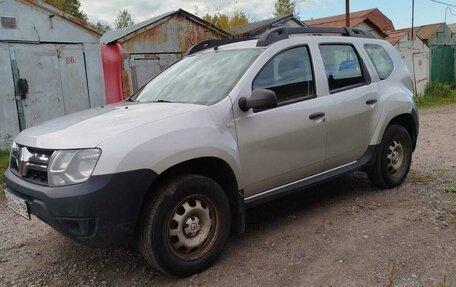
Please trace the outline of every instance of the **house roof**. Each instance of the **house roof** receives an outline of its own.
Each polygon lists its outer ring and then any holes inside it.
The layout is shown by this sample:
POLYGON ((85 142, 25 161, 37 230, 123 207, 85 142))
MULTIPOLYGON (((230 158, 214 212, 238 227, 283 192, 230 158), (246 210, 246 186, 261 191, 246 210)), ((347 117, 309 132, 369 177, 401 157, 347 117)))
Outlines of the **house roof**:
POLYGON ((243 25, 232 28, 231 33, 236 36, 242 36, 248 34, 255 34, 255 32, 257 32, 283 22, 291 20, 302 26, 306 26, 291 14, 289 15, 276 17, 243 25))
POLYGON ((394 31, 390 33, 388 33, 388 38, 386 39, 390 44, 394 46, 395 45, 400 41, 401 38, 410 33, 406 31, 394 31))
POLYGON ((456 33, 456 23, 452 24, 448 24, 448 26, 452 32, 452 33, 456 33))
MULTIPOLYGON (((423 42, 427 43, 428 41, 445 23, 434 23, 436 24, 432 24, 414 27, 414 34, 420 38, 423 42)), ((401 29, 394 31, 397 32, 407 32, 411 33, 411 28, 404 28, 406 29, 401 29)))
POLYGON ((176 15, 181 15, 185 17, 190 18, 195 21, 216 31, 224 36, 229 37, 230 35, 229 33, 194 15, 182 9, 177 10, 173 11, 151 18, 139 23, 120 29, 113 31, 108 32, 103 35, 100 40, 101 43, 106 44, 118 41, 141 29, 145 28, 150 25, 154 24, 159 21, 168 17, 176 15))
POLYGON ((77 25, 87 30, 100 36, 102 35, 102 32, 94 25, 90 23, 79 18, 75 17, 60 10, 51 5, 44 2, 40 0, 18 0, 20 2, 33 7, 38 10, 44 11, 45 12, 50 13, 64 19, 77 25))
MULTIPOLYGON (((394 26, 391 20, 387 17, 378 9, 374 7, 374 9, 363 10, 361 11, 350 13, 350 23, 351 27, 355 26, 364 21, 368 20, 374 25, 381 31, 386 32, 384 31, 394 30, 394 26)), ((345 14, 342 14, 334 16, 328 17, 323 18, 313 19, 302 21, 306 24, 310 26, 331 27, 345 27, 345 14)))

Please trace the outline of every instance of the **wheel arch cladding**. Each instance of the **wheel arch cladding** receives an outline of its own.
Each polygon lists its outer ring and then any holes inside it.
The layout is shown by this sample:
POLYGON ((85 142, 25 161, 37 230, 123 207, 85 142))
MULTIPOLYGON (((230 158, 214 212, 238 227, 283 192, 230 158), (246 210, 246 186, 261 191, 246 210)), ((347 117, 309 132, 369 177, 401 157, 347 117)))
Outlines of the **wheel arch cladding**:
POLYGON ((405 127, 411 137, 413 150, 414 151, 416 146, 418 134, 418 120, 416 115, 413 115, 413 111, 412 114, 408 113, 401 114, 393 118, 388 124, 388 126, 390 126, 396 124, 400 125, 405 127))
POLYGON ((151 187, 149 192, 149 196, 153 196, 155 194, 154 189, 164 182, 172 179, 173 177, 184 174, 194 174, 207 177, 219 184, 226 194, 229 201, 232 213, 232 221, 233 231, 240 233, 244 232, 245 227, 244 210, 244 200, 243 193, 239 189, 237 180, 233 171, 227 162, 217 157, 200 157, 179 163, 165 170, 156 178, 151 187))

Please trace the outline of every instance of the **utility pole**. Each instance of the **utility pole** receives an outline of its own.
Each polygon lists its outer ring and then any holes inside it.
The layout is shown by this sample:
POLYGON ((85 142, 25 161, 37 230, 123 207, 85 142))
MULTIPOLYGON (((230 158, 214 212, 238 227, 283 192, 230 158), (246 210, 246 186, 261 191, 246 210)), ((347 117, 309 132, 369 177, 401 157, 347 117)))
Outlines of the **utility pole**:
POLYGON ((346 27, 350 27, 350 14, 349 1, 351 0, 347 0, 345 1, 346 11, 345 15, 346 19, 346 27))
POLYGON ((414 6, 415 0, 412 0, 412 29, 411 27, 412 40, 414 40, 414 6))

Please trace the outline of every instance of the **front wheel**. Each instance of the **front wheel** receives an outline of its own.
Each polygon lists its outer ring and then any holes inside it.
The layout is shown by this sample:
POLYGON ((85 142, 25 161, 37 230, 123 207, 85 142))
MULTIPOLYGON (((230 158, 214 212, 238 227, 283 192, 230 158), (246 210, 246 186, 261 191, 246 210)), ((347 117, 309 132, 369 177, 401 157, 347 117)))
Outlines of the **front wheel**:
POLYGON ((381 188, 391 188, 399 186, 404 181, 408 174, 410 168, 412 156, 412 144, 410 136, 407 130, 402 125, 392 125, 387 128, 385 132, 377 154, 375 162, 368 172, 369 179, 376 185, 381 188))
POLYGON ((200 272, 212 264, 217 258, 221 252, 229 234, 231 222, 231 213, 228 199, 224 191, 217 183, 206 177, 195 175, 184 175, 169 181, 159 187, 158 194, 149 198, 142 213, 142 220, 139 232, 138 242, 140 251, 145 259, 154 267, 164 272, 179 276, 188 276, 200 272))

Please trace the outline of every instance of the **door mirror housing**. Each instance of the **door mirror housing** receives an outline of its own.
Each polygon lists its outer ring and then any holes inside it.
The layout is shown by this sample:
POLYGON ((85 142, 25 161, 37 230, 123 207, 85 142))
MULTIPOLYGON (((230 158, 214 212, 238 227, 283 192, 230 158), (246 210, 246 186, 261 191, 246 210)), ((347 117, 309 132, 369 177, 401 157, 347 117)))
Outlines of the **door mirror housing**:
POLYGON ((255 89, 249 98, 241 97, 238 102, 241 110, 245 112, 252 108, 254 112, 256 112, 276 107, 278 106, 278 102, 276 94, 274 91, 267 89, 255 89))

